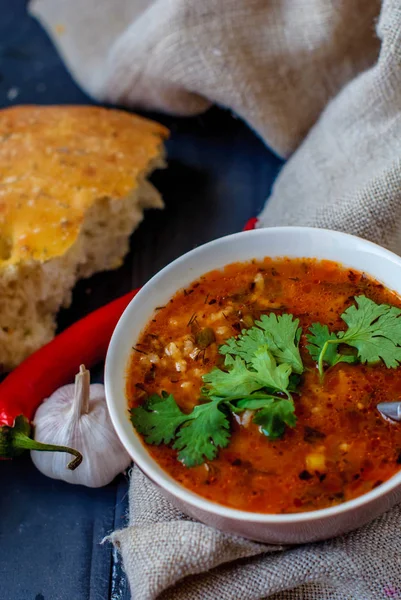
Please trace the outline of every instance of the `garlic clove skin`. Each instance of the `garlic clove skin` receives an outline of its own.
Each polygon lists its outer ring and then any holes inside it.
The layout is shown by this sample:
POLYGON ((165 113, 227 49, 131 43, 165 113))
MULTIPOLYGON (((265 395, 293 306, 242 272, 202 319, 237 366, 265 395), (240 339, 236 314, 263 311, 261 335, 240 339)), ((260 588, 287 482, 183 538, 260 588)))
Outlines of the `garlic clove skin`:
POLYGON ((75 484, 79 484, 94 488, 106 485, 129 466, 131 460, 118 438, 111 421, 106 404, 104 386, 100 384, 89 385, 89 373, 82 366, 75 385, 66 385, 55 392, 39 406, 34 419, 35 437, 37 441, 73 447, 83 454, 83 461, 77 469, 70 471, 67 467, 70 458, 66 454, 31 451, 32 461, 39 470, 50 478, 63 480, 75 484))

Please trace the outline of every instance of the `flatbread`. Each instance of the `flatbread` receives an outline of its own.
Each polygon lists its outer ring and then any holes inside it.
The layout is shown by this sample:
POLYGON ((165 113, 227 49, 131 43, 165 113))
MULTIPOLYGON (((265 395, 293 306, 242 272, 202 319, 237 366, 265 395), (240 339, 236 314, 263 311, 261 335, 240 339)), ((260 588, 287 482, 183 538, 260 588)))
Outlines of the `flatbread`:
POLYGON ((90 106, 17 106, 0 111, 0 267, 30 260, 43 261, 64 254, 77 238, 86 211, 98 198, 107 197, 117 200, 126 196, 137 188, 160 155, 163 140, 168 136, 168 130, 160 124, 123 111, 90 106))

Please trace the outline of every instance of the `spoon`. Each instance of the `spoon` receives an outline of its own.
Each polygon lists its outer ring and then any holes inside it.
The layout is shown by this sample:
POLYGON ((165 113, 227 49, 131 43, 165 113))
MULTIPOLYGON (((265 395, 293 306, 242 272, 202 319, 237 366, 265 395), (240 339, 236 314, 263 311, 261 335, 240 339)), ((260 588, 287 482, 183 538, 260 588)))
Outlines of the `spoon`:
POLYGON ((393 421, 401 421, 401 401, 396 401, 394 402, 383 402, 378 404, 377 407, 378 410, 383 417, 389 419, 393 421))

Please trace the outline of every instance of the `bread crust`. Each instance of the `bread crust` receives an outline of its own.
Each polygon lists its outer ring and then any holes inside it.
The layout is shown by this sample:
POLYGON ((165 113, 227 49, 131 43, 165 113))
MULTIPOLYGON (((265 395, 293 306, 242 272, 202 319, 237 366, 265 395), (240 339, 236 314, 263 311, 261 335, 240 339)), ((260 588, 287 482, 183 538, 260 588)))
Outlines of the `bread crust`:
POLYGON ((160 156, 163 141, 168 135, 168 130, 159 124, 124 111, 91 106, 66 106, 18 106, 0 110, 0 267, 32 261, 44 262, 64 254, 76 242, 86 212, 100 198, 112 198, 115 202, 137 189, 160 156))

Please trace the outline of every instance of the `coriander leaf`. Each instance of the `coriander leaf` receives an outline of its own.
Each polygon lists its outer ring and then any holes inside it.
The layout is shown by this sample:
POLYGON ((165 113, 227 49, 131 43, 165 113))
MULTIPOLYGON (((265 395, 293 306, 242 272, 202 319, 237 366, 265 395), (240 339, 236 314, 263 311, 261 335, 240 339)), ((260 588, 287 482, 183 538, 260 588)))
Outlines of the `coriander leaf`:
POLYGON ((254 354, 248 367, 244 361, 237 355, 234 359, 231 355, 226 355, 225 364, 229 369, 228 372, 215 368, 209 373, 203 376, 203 381, 208 384, 204 390, 207 394, 230 399, 248 396, 253 392, 266 387, 276 391, 281 391, 288 394, 289 377, 291 373, 291 367, 285 364, 277 365, 273 356, 269 351, 266 346, 261 346, 254 354))
POLYGON ((256 351, 262 346, 267 346, 278 363, 285 363, 289 364, 294 372, 300 374, 303 372, 303 366, 299 350, 299 343, 302 329, 298 327, 299 323, 298 319, 293 320, 293 316, 289 314, 284 314, 278 317, 272 313, 269 315, 262 315, 261 320, 248 330, 243 330, 239 336, 230 338, 220 347, 219 352, 224 355, 230 354, 241 357, 246 363, 250 363, 256 351))
POLYGON ((265 334, 260 328, 254 326, 247 330, 243 329, 241 334, 237 337, 230 337, 219 349, 220 354, 226 355, 229 354, 241 357, 246 363, 250 363, 255 352, 262 346, 267 345, 267 340, 265 334))
POLYGON ((284 399, 280 400, 273 400, 263 408, 256 413, 253 419, 254 423, 260 426, 262 433, 271 439, 276 439, 282 437, 286 425, 293 427, 296 425, 296 421, 295 410, 293 401, 288 399, 284 399))
POLYGON ((285 399, 275 396, 264 395, 257 393, 249 397, 236 401, 232 408, 233 412, 239 413, 244 410, 250 410, 257 411, 253 419, 254 423, 261 426, 262 433, 271 439, 275 439, 281 437, 285 430, 286 425, 293 427, 296 425, 295 407, 292 399, 285 399))
POLYGON ((237 355, 234 360, 230 355, 226 355, 225 365, 229 368, 228 372, 223 371, 218 368, 214 368, 208 373, 203 376, 203 381, 208 385, 203 391, 218 397, 232 398, 246 396, 264 386, 258 380, 255 373, 249 371, 244 361, 237 355))
POLYGON ((356 304, 349 307, 341 316, 349 328, 345 331, 341 331, 336 334, 330 333, 327 327, 319 324, 312 325, 308 338, 311 343, 308 349, 312 357, 318 361, 319 371, 323 375, 323 361, 331 366, 340 362, 354 362, 356 358, 337 351, 337 345, 346 344, 357 349, 357 356, 362 363, 374 364, 382 360, 388 368, 396 368, 401 362, 401 309, 385 304, 378 304, 364 296, 355 297, 356 304))
POLYGON ((401 309, 385 304, 377 304, 363 295, 355 298, 357 306, 351 306, 343 313, 342 318, 348 326, 348 330, 338 333, 339 343, 345 343, 356 348, 360 359, 362 363, 374 364, 382 360, 388 368, 396 368, 401 362, 401 309))
POLYGON ((256 321, 256 325, 264 331, 269 349, 275 358, 280 363, 286 363, 290 365, 293 372, 300 374, 303 372, 303 365, 299 350, 299 344, 302 331, 299 325, 299 319, 293 319, 292 314, 283 314, 277 317, 274 313, 267 315, 262 315, 260 321, 256 321))
POLYGON ((259 387, 265 387, 284 392, 288 394, 289 377, 291 373, 291 366, 287 364, 283 364, 277 365, 276 361, 272 353, 265 346, 258 349, 255 353, 251 361, 251 366, 256 370, 257 379, 259 382, 259 387))
POLYGON ((228 445, 230 437, 229 426, 229 422, 226 416, 219 408, 222 403, 221 399, 216 399, 206 404, 196 406, 191 414, 192 419, 180 429, 178 433, 173 447, 179 451, 178 458, 185 466, 190 467, 202 464, 205 460, 212 460, 216 457, 219 447, 223 448, 228 445))
POLYGON ((330 367, 342 362, 352 363, 356 361, 356 357, 352 355, 340 354, 337 350, 337 345, 342 342, 335 333, 329 331, 327 325, 322 325, 319 323, 315 323, 309 328, 310 333, 306 336, 310 343, 307 348, 312 358, 320 365, 320 356, 324 350, 324 361, 330 367))
POLYGON ((183 413, 178 406, 173 396, 161 397, 157 395, 152 395, 144 404, 131 410, 131 420, 136 430, 143 435, 147 443, 158 445, 161 443, 169 444, 175 436, 176 430, 187 420, 192 417, 183 413))
MULTIPOLYGON (((307 348, 312 358, 317 362, 323 347, 328 340, 338 340, 337 336, 334 332, 330 332, 327 325, 323 325, 319 323, 313 323, 309 329, 310 333, 307 335, 307 339, 310 343, 307 348)), ((336 363, 334 362, 337 352, 335 346, 331 346, 327 350, 325 356, 325 362, 331 366, 336 363)))
POLYGON ((241 398, 224 399, 225 405, 232 413, 238 414, 246 410, 257 410, 265 406, 267 401, 268 404, 271 399, 275 399, 280 400, 284 398, 275 395, 270 392, 258 391, 253 393, 249 396, 241 398))
MULTIPOLYGON (((261 396, 259 394, 255 395, 245 398, 239 400, 235 402, 234 412, 241 412, 245 410, 251 410, 255 411, 265 407, 271 405, 271 401, 275 399, 275 397, 268 394, 261 396)), ((276 397, 276 399, 281 400, 281 398, 276 397)))
POLYGON ((289 382, 288 389, 289 392, 297 392, 299 386, 302 380, 301 375, 293 373, 292 373, 289 378, 289 382))

